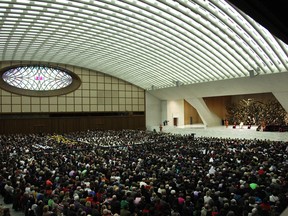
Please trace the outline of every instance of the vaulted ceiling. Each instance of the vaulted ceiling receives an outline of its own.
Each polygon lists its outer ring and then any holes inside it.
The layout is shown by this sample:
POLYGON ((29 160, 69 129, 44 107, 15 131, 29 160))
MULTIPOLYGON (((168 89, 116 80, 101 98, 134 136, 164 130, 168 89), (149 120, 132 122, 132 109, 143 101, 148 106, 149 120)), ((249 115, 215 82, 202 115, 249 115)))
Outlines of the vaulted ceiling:
POLYGON ((256 74, 261 75, 288 72, 288 47, 281 35, 275 36, 253 19, 227 1, 221 0, 105 0, 98 1, 86 0, 0 0, 0 61, 38 61, 74 65, 91 69, 111 75, 129 82, 145 89, 161 89, 174 86, 204 83, 214 81, 248 77, 256 74))

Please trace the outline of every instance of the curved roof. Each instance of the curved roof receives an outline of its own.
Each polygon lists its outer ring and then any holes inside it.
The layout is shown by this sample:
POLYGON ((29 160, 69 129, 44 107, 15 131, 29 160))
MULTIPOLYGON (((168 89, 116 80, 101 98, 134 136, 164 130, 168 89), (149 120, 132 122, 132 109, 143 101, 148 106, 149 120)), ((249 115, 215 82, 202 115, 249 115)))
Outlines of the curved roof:
POLYGON ((103 0, 99 1, 89 0, 0 0, 0 61, 40 61, 75 65, 95 70, 111 75, 129 82, 145 89, 156 89, 182 85, 252 76, 254 74, 268 74, 284 72, 288 72, 288 46, 255 21, 223 0, 176 0, 103 0))

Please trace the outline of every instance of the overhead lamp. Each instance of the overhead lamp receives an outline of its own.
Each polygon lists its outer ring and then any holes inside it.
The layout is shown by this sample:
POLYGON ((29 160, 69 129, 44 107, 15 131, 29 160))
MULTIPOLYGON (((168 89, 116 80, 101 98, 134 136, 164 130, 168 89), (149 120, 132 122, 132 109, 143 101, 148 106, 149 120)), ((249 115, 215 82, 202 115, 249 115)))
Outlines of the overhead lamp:
POLYGON ((181 86, 182 84, 183 86, 183 83, 177 80, 178 81, 172 81, 176 86, 177 87, 181 86))
POLYGON ((259 75, 260 69, 258 66, 255 71, 254 69, 248 70, 250 78, 253 78, 259 75))

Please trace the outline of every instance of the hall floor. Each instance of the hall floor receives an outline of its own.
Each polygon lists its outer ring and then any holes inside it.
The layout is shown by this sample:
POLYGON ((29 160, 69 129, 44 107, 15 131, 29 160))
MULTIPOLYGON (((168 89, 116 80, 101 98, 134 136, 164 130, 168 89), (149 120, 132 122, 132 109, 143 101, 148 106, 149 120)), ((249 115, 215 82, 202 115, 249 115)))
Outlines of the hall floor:
MULTIPOLYGON (((177 126, 179 127, 173 126, 163 126, 163 127, 162 131, 167 133, 178 134, 189 134, 194 133, 196 138, 197 137, 211 137, 228 138, 251 139, 256 139, 276 141, 287 141, 288 143, 288 132, 270 132, 256 131, 257 127, 258 126, 253 126, 249 129, 245 125, 241 129, 238 125, 234 130, 231 124, 227 128, 224 126, 206 127, 205 125, 201 124, 191 124, 193 125, 177 126)), ((156 130, 156 131, 160 131, 159 126, 156 126, 152 128, 156 130)))

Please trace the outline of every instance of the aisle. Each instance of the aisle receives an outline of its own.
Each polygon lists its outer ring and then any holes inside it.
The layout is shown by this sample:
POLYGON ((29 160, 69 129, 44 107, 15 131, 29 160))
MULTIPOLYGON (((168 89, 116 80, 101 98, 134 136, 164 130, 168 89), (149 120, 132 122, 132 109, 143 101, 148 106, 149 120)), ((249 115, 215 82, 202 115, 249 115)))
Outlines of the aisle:
POLYGON ((6 204, 4 203, 4 199, 0 194, 0 208, 9 208, 9 211, 11 216, 23 216, 25 215, 24 212, 18 211, 14 211, 16 210, 12 209, 12 204, 6 204))

